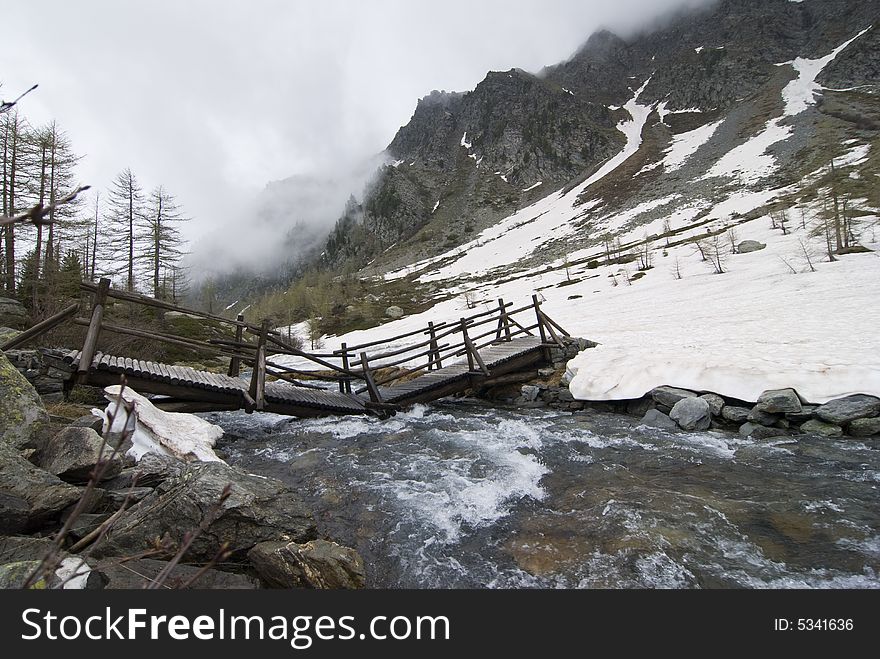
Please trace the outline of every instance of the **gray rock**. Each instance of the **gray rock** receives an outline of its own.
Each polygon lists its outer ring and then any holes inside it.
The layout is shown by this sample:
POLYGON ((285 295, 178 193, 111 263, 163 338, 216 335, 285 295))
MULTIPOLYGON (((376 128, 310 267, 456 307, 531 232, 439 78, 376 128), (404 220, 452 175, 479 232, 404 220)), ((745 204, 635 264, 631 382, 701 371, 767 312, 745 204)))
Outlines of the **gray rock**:
POLYGON ((750 411, 748 408, 726 405, 722 410, 721 417, 733 423, 740 424, 745 423, 748 419, 750 411))
POLYGON ((69 530, 69 534, 73 539, 78 540, 84 537, 96 529, 111 516, 109 513, 97 514, 88 513, 79 515, 72 524, 69 530))
MULTIPOLYGON (((127 560, 123 563, 120 558, 105 558, 98 562, 92 572, 101 577, 104 589, 122 590, 143 588, 159 575, 167 565, 166 561, 147 559, 127 560)), ((177 564, 171 571, 164 585, 170 588, 205 589, 259 589, 258 581, 245 575, 210 569, 197 578, 192 584, 186 585, 201 569, 197 566, 177 564)))
POLYGON ((798 413, 786 413, 784 417, 794 424, 799 425, 811 419, 817 407, 809 405, 802 405, 802 410, 798 413))
POLYGON ((799 413, 803 410, 799 397, 794 389, 789 388, 785 389, 764 391, 759 397, 757 403, 756 408, 764 412, 775 414, 784 413, 799 413))
POLYGON ((711 420, 710 405, 706 400, 698 397, 684 398, 675 403, 670 413, 670 418, 676 422, 683 430, 690 431, 701 431, 708 430, 711 420))
POLYGON ((745 240, 740 242, 737 246, 737 253, 743 254, 762 250, 766 248, 766 244, 757 241, 751 240, 745 240))
POLYGON ((16 450, 7 445, 0 443, 0 490, 27 502, 29 508, 27 512, 27 529, 33 529, 59 517, 64 510, 80 498, 80 488, 66 484, 55 476, 33 465, 22 457, 16 450))
POLYGON ((680 400, 684 398, 697 397, 696 393, 686 390, 668 386, 661 386, 652 390, 650 394, 654 401, 661 405, 671 408, 680 400))
POLYGON ((786 436, 789 434, 786 430, 778 428, 769 427, 754 423, 749 422, 742 425, 739 430, 739 434, 746 437, 750 437, 754 439, 767 439, 775 437, 786 436))
POLYGON ((857 419, 851 422, 848 428, 848 434, 859 437, 867 437, 880 434, 880 417, 873 418, 857 419))
MULTIPOLYGON (((23 588, 27 579, 40 565, 40 560, 24 560, 0 564, 0 589, 9 590, 23 588)), ((46 588, 45 580, 41 579, 33 586, 37 588, 46 588)))
MULTIPOLYGON (((14 562, 35 559, 33 558, 41 559, 45 554, 51 550, 53 544, 51 538, 34 537, 26 536, 0 536, 0 562, 14 562)), ((62 551, 62 557, 67 555, 62 551)))
POLYGON ((561 402, 569 403, 575 400, 573 396, 568 388, 559 388, 557 399, 561 402))
POLYGON ((0 325, 17 330, 24 330, 29 324, 28 313, 24 306, 16 300, 8 298, 0 298, 0 325))
POLYGON ((404 311, 401 307, 397 306, 390 306, 385 309, 385 314, 387 317, 396 319, 404 317, 404 311))
POLYGON ((154 492, 154 488, 150 487, 132 487, 130 488, 115 490, 106 490, 104 500, 106 508, 114 511, 120 508, 128 500, 127 508, 142 500, 154 492))
POLYGON ((41 449, 43 441, 42 434, 49 422, 49 417, 37 392, 27 380, 10 362, 5 355, 0 354, 0 444, 4 444, 20 450, 28 448, 41 449))
POLYGON ((665 414, 655 409, 649 409, 644 415, 641 422, 645 425, 671 431, 678 431, 679 427, 678 424, 665 414))
POLYGON ((103 440, 93 429, 80 427, 67 427, 55 435, 47 444, 42 453, 40 463, 43 468, 67 482, 86 483, 100 461, 107 462, 102 479, 107 480, 117 476, 123 468, 122 455, 113 455, 113 447, 103 444, 103 440))
POLYGON ((4 344, 20 335, 22 332, 18 330, 12 328, 6 327, 0 327, 0 346, 4 345, 4 344))
POLYGON ((77 419, 68 425, 71 427, 84 428, 90 428, 99 434, 102 432, 103 420, 100 418, 93 415, 85 415, 77 419))
POLYGON ((268 586, 277 588, 354 589, 365 587, 364 562, 356 551, 325 540, 315 540, 304 544, 288 542, 263 542, 253 547, 248 553, 248 557, 259 575, 268 586))
POLYGON ((12 535, 23 531, 27 528, 30 506, 28 502, 23 498, 13 493, 0 490, 0 535, 12 535))
POLYGON ((768 413, 761 410, 756 406, 749 412, 747 419, 750 422, 766 426, 772 426, 781 418, 781 415, 768 413))
POLYGON ((529 402, 536 401, 541 391, 539 387, 531 385, 523 385, 521 388, 521 395, 525 401, 529 402))
POLYGON ((316 537, 314 520, 302 500, 279 481, 246 473, 224 463, 183 463, 179 475, 164 481, 156 490, 122 516, 112 531, 93 551, 96 556, 125 555, 141 551, 156 539, 167 535, 172 545, 180 542, 186 533, 206 523, 208 528, 196 538, 185 557, 187 561, 211 560, 226 541, 234 558, 241 555, 257 543, 272 540, 288 540, 306 542, 316 537), (231 491, 230 496, 219 506, 221 495, 228 485, 231 491))
POLYGON ((813 434, 817 434, 829 437, 837 437, 843 435, 843 430, 841 426, 825 422, 817 419, 813 419, 801 425, 800 430, 805 433, 813 434))
POLYGON ((627 414, 639 417, 643 417, 648 410, 655 409, 655 403, 653 399, 649 397, 644 397, 642 398, 628 401, 626 407, 627 414))
POLYGON ((880 415, 880 398, 861 394, 857 394, 830 401, 820 406, 815 410, 815 415, 821 419, 831 424, 842 425, 860 418, 868 418, 880 415))
POLYGON ((542 378, 547 378, 551 377, 556 373, 557 369, 552 367, 548 367, 546 368, 542 368, 538 369, 538 376, 542 378))
POLYGON ((712 416, 717 417, 721 415, 725 402, 724 398, 714 393, 707 393, 700 396, 700 398, 706 400, 709 405, 712 416))

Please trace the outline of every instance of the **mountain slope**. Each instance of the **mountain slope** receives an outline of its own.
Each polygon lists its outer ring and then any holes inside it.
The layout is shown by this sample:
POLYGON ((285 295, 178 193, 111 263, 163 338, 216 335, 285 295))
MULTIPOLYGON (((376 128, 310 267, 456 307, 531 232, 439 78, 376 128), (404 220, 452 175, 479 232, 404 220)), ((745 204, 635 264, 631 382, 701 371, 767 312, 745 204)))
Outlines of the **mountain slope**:
MULTIPOLYGON (((605 137, 608 157, 594 160, 566 182, 548 184, 561 188, 454 243, 430 241, 427 247, 413 250, 404 237, 371 266, 387 280, 405 279, 432 286, 438 298, 454 295, 425 313, 343 338, 352 344, 412 329, 430 318, 457 318, 473 299, 488 307, 499 297, 518 300, 536 291, 544 297, 548 313, 576 333, 602 343, 571 365, 578 373, 571 387, 581 398, 636 398, 656 384, 676 384, 751 399, 768 386, 794 386, 814 403, 856 391, 880 394, 880 342, 874 329, 880 319, 880 261, 877 246, 880 110, 876 52, 879 2, 830 1, 730 0, 709 11, 679 18, 663 30, 626 42, 606 33, 595 36, 571 61, 545 71, 540 84, 520 82, 523 95, 542 97, 557 85, 584 116, 584 134, 606 135, 600 102, 615 124, 615 138, 605 137), (842 250, 832 243, 833 262, 829 262, 827 220, 842 217, 842 250), (766 247, 752 253, 734 253, 742 240, 758 241, 766 247)), ((458 129, 484 90, 450 99, 442 111, 443 130, 431 133, 433 124, 425 114, 394 140, 410 156, 443 158, 449 180, 474 175, 480 157, 506 158, 502 144, 490 141, 492 122, 466 125, 483 131, 480 145, 458 129)), ((439 200, 464 214, 477 203, 471 194, 439 200)), ((442 218, 428 218, 422 230, 440 230, 442 218)), ((391 182, 410 166, 408 161, 390 169, 391 182)), ((412 183, 415 189, 431 178, 425 168, 412 183)))

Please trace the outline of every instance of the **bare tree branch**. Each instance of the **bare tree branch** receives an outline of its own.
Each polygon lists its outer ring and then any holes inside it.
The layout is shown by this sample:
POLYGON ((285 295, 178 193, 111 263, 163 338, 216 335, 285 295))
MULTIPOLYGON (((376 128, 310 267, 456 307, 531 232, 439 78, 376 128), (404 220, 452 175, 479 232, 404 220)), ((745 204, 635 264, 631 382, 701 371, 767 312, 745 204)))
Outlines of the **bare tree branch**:
POLYGON ((36 226, 50 224, 45 219, 51 212, 59 207, 69 203, 75 199, 79 194, 89 189, 89 185, 79 187, 53 204, 46 206, 38 204, 21 214, 10 217, 0 216, 0 227, 10 225, 17 223, 25 223, 30 222, 36 226))

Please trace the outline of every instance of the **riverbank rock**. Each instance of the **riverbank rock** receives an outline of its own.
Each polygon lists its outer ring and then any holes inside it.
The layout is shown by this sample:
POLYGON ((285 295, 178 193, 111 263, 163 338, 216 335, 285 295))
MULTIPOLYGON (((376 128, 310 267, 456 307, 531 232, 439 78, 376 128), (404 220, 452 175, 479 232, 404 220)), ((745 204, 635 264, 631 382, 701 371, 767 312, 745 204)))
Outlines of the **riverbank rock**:
POLYGON ((19 450, 30 449, 41 449, 43 440, 41 436, 49 422, 49 417, 37 392, 27 380, 12 364, 4 354, 0 353, 0 444, 5 444, 19 450))
POLYGON ((736 424, 742 424, 747 422, 750 411, 748 408, 726 405, 722 410, 721 417, 726 420, 736 424))
POLYGON ((668 386, 661 386, 652 390, 650 394, 654 401, 659 404, 671 408, 679 401, 684 398, 697 397, 696 393, 686 390, 668 386))
POLYGON ((680 399, 673 407, 669 416, 673 420, 684 430, 689 431, 703 431, 708 430, 711 422, 711 416, 709 403, 704 399, 697 397, 689 397, 680 399))
POLYGON ((755 439, 767 439, 789 435, 788 431, 784 429, 764 426, 756 423, 749 422, 742 425, 739 430, 740 436, 749 437, 755 439))
POLYGON ((12 535, 21 532, 27 527, 30 507, 29 503, 23 498, 11 492, 0 490, 0 535, 12 535))
POLYGON ((531 402, 536 401, 541 391, 540 387, 532 385, 523 385, 521 388, 521 396, 525 402, 531 402))
POLYGON ((869 437, 875 435, 880 435, 880 417, 874 417, 876 418, 857 419, 851 422, 848 429, 849 434, 858 437, 869 437))
POLYGON ((837 425, 842 425, 860 418, 868 418, 880 415, 880 398, 862 394, 857 394, 831 401, 819 406, 815 411, 815 415, 824 421, 837 425))
POLYGON ((196 538, 185 557, 187 562, 212 560, 225 541, 234 557, 242 555, 257 543, 272 540, 292 540, 296 542, 308 542, 316 537, 316 528, 311 514, 300 498, 279 481, 247 473, 220 462, 206 463, 181 463, 179 475, 164 481, 153 493, 131 508, 95 550, 95 556, 125 555, 142 551, 156 539, 167 536, 172 546, 176 546, 185 534, 207 523, 207 529, 196 538), (218 506, 222 493, 228 484, 232 492, 222 505, 218 506))
POLYGON ((7 501, 13 514, 20 508, 19 500, 25 501, 28 506, 24 528, 35 529, 59 517, 62 511, 79 499, 81 490, 60 480, 55 476, 35 466, 22 457, 16 449, 4 444, 0 444, 0 491, 8 496, 7 501))
POLYGON ((649 409, 642 418, 642 423, 648 426, 658 428, 665 430, 676 431, 680 430, 678 424, 665 414, 655 409, 649 409))
POLYGON ((737 253, 742 254, 749 253, 762 250, 766 248, 766 244, 753 240, 745 240, 740 242, 737 246, 737 253))
POLYGON ((717 417, 721 416, 722 411, 726 403, 723 397, 713 393, 709 393, 698 396, 707 402, 710 407, 710 412, 712 416, 717 417))
POLYGON ((778 422, 782 418, 782 415, 769 413, 761 410, 757 407, 752 408, 747 417, 749 422, 767 426, 772 426, 778 422))
POLYGON ((822 435, 828 437, 838 437, 843 435, 843 429, 841 426, 834 424, 825 422, 817 419, 813 419, 801 425, 800 430, 805 433, 816 434, 822 435))
POLYGON ((29 324, 28 313, 24 306, 16 300, 4 297, 0 297, 0 326, 11 328, 17 330, 21 330, 26 329, 29 324))
POLYGON ((777 390, 769 390, 765 391, 759 396, 756 407, 760 411, 774 414, 789 413, 799 413, 803 410, 799 397, 794 389, 788 388, 777 390))
POLYGON ((248 557, 262 579, 268 586, 276 588, 353 589, 363 588, 365 584, 364 564, 360 556, 355 550, 324 540, 316 540, 303 544, 288 542, 263 542, 253 547, 248 553, 248 557))
POLYGON ((20 335, 21 331, 8 327, 0 326, 0 347, 20 335))
MULTIPOLYGON (((100 578, 102 588, 116 590, 141 589, 153 581, 169 564, 165 561, 150 559, 127 560, 123 562, 118 558, 106 558, 97 563, 91 572, 100 578)), ((177 564, 171 571, 164 585, 170 588, 201 589, 219 589, 230 590, 245 589, 250 590, 260 588, 257 580, 246 575, 231 573, 210 568, 189 584, 201 568, 194 566, 177 564)))
POLYGON ((92 428, 68 427, 60 431, 48 442, 41 455, 40 465, 49 472, 68 482, 79 483, 86 483, 98 463, 103 459, 107 463, 101 480, 109 480, 118 475, 124 466, 121 454, 113 455, 113 447, 104 444, 102 438, 92 428))
POLYGON ((394 319, 398 319, 404 317, 404 311, 401 307, 397 306, 388 306, 385 311, 385 316, 394 319))

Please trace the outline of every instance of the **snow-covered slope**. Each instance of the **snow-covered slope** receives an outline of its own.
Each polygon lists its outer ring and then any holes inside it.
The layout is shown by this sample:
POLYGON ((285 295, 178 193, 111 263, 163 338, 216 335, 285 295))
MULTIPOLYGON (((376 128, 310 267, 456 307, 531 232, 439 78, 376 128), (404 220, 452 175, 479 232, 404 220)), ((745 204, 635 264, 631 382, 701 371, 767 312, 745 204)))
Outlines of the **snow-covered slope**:
POLYGON ((572 392, 582 400, 635 398, 664 383, 753 401, 764 389, 791 386, 812 403, 856 392, 880 395, 880 250, 846 254, 829 263, 825 238, 817 224, 830 213, 829 162, 834 158, 838 196, 847 203, 857 241, 870 250, 878 249, 876 177, 880 176, 877 134, 816 107, 819 98, 850 108, 877 107, 877 97, 822 89, 816 82, 825 67, 872 28, 865 28, 822 57, 778 64, 779 80, 724 116, 714 112, 667 112, 664 103, 639 103, 649 77, 623 108, 628 116, 617 126, 627 139, 623 149, 580 183, 546 197, 508 217, 463 246, 385 275, 385 279, 413 278, 435 287, 439 298, 454 295, 424 312, 373 329, 325 339, 329 348, 338 342, 361 343, 423 327, 430 320, 456 318, 471 313, 464 295, 488 309, 500 297, 519 303, 538 291, 547 313, 573 333, 601 343, 570 362, 572 392), (697 243, 709 250, 714 239, 724 262, 719 275, 701 256, 697 243), (647 244, 654 266, 637 275, 635 254, 647 244), (733 245, 745 240, 759 241, 767 247, 751 253, 732 253, 733 245), (788 209, 786 229, 774 228, 769 212, 788 209))

